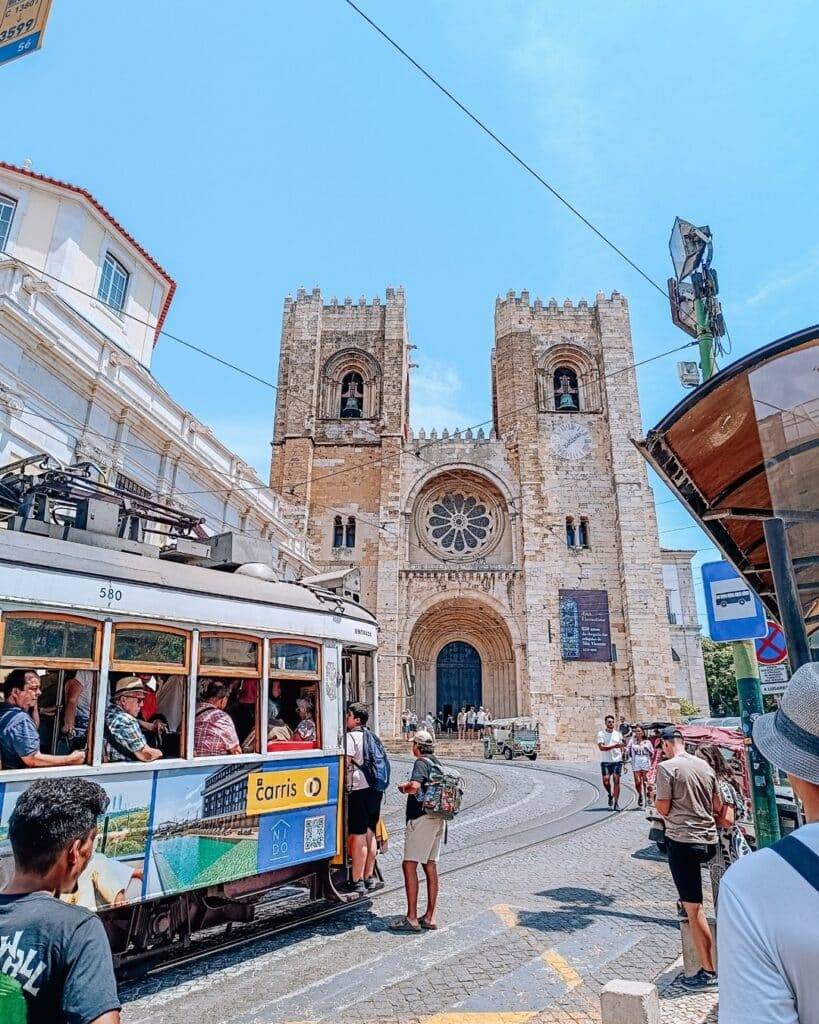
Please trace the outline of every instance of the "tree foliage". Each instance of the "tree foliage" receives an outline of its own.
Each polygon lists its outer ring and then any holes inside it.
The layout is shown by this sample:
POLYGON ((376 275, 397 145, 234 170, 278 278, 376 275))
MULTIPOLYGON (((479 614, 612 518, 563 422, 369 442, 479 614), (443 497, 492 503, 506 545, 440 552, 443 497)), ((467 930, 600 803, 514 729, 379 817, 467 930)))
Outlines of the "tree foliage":
POLYGON ((712 713, 716 716, 730 716, 739 714, 739 707, 732 648, 730 644, 718 644, 707 638, 703 638, 702 646, 707 686, 712 713))

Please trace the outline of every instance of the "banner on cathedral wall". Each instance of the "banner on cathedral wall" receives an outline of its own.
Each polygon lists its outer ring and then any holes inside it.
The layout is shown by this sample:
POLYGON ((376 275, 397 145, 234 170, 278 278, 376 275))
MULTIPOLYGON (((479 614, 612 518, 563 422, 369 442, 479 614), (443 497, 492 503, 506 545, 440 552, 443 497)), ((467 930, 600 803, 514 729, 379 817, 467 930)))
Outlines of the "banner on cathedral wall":
POLYGON ((560 633, 562 656, 565 661, 587 661, 607 663, 611 661, 611 639, 607 590, 560 589, 559 596, 560 633))

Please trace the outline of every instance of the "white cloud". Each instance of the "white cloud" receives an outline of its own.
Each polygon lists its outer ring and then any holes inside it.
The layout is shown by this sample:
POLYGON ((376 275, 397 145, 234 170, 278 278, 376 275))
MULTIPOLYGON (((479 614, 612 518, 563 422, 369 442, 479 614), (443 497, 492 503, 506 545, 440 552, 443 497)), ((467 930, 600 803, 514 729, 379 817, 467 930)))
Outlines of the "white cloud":
POLYGON ((469 412, 463 382, 454 366, 431 357, 425 357, 420 367, 412 373, 410 419, 414 430, 424 428, 428 431, 433 428, 440 430, 446 428, 450 430, 467 427, 480 418, 481 413, 469 412))
POLYGON ((819 250, 814 250, 800 266, 793 265, 789 268, 783 269, 765 283, 753 294, 745 300, 744 306, 757 306, 766 302, 773 296, 780 292, 788 290, 795 285, 819 272, 819 250))

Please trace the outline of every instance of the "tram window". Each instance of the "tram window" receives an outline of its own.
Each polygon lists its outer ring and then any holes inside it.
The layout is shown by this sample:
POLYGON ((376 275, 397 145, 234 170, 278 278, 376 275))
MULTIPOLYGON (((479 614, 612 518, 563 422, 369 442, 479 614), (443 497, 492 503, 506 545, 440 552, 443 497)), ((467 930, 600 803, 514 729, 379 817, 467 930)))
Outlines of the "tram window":
POLYGON ((115 625, 114 630, 112 665, 125 670, 134 666, 157 667, 162 668, 173 665, 187 668, 188 656, 188 637, 185 633, 161 629, 123 625, 115 625))
POLYGON ((195 722, 194 748, 196 756, 211 756, 230 753, 237 743, 245 753, 258 753, 260 749, 259 723, 261 660, 262 644, 258 639, 231 633, 204 633, 200 636, 199 659, 199 689, 195 722))
POLYGON ((268 728, 267 751, 321 748, 320 693, 318 682, 306 683, 299 680, 271 678, 268 682, 268 728))
POLYGON ((317 646, 288 642, 276 642, 271 644, 271 655, 270 659, 271 671, 280 672, 291 672, 315 675, 318 671, 318 650, 317 646))
POLYGON ((110 672, 109 677, 109 690, 104 722, 103 760, 107 762, 149 762, 161 758, 180 757, 184 750, 184 706, 187 678, 180 676, 158 676, 149 672, 110 672), (166 711, 171 712, 172 723, 166 711), (161 697, 165 701, 160 708, 161 697), (174 715, 175 706, 179 711, 174 715))
POLYGON ((61 669, 47 672, 41 679, 41 694, 39 702, 39 731, 42 751, 57 755, 67 755, 79 750, 86 752, 93 746, 89 741, 93 729, 96 700, 98 673, 87 669, 61 669))
POLYGON ((258 675, 260 646, 259 641, 226 635, 203 635, 200 640, 199 664, 201 672, 219 669, 223 669, 225 674, 234 668, 238 674, 245 671, 258 675))
POLYGON ((99 625, 54 617, 8 614, 3 617, 3 636, 2 653, 4 662, 33 663, 40 665, 52 660, 67 661, 92 666, 97 656, 99 625))

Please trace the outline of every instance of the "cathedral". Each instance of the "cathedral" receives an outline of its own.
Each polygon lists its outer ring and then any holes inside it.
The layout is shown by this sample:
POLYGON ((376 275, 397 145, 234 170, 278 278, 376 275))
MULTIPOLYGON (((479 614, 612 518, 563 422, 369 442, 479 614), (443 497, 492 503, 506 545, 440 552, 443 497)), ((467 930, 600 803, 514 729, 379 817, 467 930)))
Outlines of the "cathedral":
POLYGON ((284 301, 270 484, 291 505, 294 527, 306 531, 312 560, 323 574, 353 570, 358 599, 378 617, 381 632, 378 662, 379 731, 396 735, 405 706, 423 714, 482 704, 494 718, 536 715, 546 754, 585 756, 605 713, 623 714, 631 720, 668 719, 679 713, 675 697, 691 692, 687 651, 672 651, 671 614, 663 581, 664 560, 690 576, 690 553, 661 552, 654 505, 644 462, 632 442, 641 429, 627 299, 599 293, 594 304, 532 300, 526 291, 496 300, 493 349, 490 358, 492 425, 476 431, 413 433, 410 427, 410 353, 403 289, 387 288, 385 300, 325 302, 318 288, 284 301))

